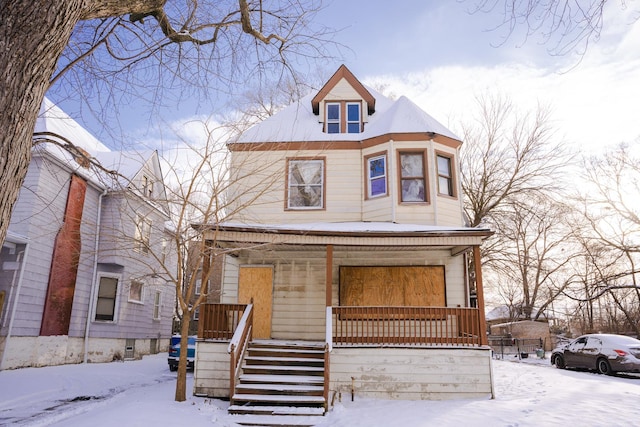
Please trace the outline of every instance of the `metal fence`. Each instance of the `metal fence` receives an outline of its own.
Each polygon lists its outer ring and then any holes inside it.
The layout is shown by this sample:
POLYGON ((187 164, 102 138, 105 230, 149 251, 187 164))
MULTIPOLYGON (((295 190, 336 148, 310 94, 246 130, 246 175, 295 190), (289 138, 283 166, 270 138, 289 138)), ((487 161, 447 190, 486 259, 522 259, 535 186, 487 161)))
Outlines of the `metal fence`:
POLYGON ((520 359, 530 357, 530 355, 541 358, 545 358, 545 343, 543 338, 526 339, 518 338, 514 338, 510 336, 488 336, 488 342, 493 351, 493 357, 502 359, 506 356, 514 356, 520 359))

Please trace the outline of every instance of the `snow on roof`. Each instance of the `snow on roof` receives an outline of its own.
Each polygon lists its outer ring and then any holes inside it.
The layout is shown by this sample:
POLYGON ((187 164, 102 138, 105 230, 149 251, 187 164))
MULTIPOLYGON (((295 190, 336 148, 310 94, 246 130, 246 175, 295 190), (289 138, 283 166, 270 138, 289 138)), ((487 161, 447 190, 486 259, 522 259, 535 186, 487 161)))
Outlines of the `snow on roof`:
POLYGON ((460 141, 461 139, 403 95, 395 101, 386 97, 373 89, 366 87, 376 99, 376 112, 370 116, 363 133, 347 133, 331 134, 323 132, 319 117, 313 113, 311 104, 314 94, 308 95, 246 131, 239 139, 240 143, 253 143, 311 141, 359 141, 382 135, 393 133, 432 132, 460 141))
POLYGON ((93 156, 100 152, 107 152, 111 151, 107 146, 102 143, 89 132, 46 97, 45 97, 37 119, 34 132, 47 132, 54 133, 63 137, 70 141, 77 146, 83 149, 93 156))
POLYGON ((112 151, 50 100, 45 97, 35 126, 34 133, 48 133, 47 138, 58 141, 62 146, 66 144, 65 140, 82 149, 91 157, 96 159, 106 170, 115 170, 126 179, 120 178, 114 181, 113 177, 94 167, 83 167, 77 162, 72 153, 57 144, 49 142, 40 142, 35 147, 35 152, 45 152, 63 162, 75 172, 101 188, 109 187, 113 188, 117 185, 128 185, 127 179, 132 180, 152 155, 154 151, 126 152, 112 151))

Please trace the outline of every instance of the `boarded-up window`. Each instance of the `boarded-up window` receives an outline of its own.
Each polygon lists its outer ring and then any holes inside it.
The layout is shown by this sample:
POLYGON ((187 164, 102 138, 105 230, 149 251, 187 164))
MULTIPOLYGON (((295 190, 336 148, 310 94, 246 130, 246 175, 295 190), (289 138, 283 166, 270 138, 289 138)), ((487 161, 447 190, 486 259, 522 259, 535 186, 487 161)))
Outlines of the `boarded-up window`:
POLYGON ((446 306, 445 283, 445 275, 444 266, 382 266, 378 267, 364 266, 341 266, 340 271, 340 306, 431 306, 442 307, 446 306))

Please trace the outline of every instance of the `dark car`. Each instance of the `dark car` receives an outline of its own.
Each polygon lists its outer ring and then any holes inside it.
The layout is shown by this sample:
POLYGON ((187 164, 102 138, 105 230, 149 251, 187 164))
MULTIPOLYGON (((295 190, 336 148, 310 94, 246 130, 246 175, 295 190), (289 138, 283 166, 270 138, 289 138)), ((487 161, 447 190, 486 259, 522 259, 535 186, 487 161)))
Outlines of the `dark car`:
MULTIPOLYGON (((178 367, 181 349, 181 344, 180 343, 181 339, 181 335, 173 335, 171 338, 168 358, 168 362, 170 371, 176 371, 178 367)), ((194 366, 196 347, 196 336, 188 336, 187 363, 187 368, 193 370, 194 366)))
POLYGON ((626 336, 610 334, 588 334, 579 337, 554 349, 551 355, 550 362, 560 369, 569 368, 579 368, 597 371, 602 374, 612 375, 618 372, 640 372, 640 340, 626 336))

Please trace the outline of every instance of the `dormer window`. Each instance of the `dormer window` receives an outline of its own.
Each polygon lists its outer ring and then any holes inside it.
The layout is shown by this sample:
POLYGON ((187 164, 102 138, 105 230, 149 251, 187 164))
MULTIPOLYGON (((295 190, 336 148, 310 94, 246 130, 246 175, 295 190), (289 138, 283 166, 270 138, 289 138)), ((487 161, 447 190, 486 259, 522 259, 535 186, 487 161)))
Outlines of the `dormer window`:
POLYGON ((153 182, 148 176, 144 175, 142 178, 142 191, 144 196, 150 198, 152 197, 153 189, 153 182))
POLYGON ((340 102, 326 102, 325 107, 325 132, 333 134, 334 133, 360 133, 362 130, 362 123, 361 102, 348 102, 342 101, 340 102))
POLYGON ((360 103, 347 103, 347 133, 360 133, 361 129, 361 124, 360 103))
POLYGON ((340 133, 341 114, 340 113, 341 107, 340 103, 326 103, 326 129, 327 133, 340 133))

